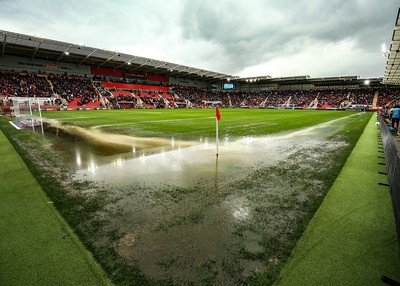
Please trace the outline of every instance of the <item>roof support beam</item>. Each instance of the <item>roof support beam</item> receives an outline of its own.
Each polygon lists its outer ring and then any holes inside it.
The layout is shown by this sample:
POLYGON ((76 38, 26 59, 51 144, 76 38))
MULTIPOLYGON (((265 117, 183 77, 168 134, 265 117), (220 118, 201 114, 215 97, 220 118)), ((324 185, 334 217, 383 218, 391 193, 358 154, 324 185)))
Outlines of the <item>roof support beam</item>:
POLYGON ((156 69, 160 67, 164 67, 169 64, 165 62, 166 63, 163 63, 154 67, 156 69))
POLYGON ((174 71, 176 68, 180 66, 181 65, 175 65, 169 68, 170 71, 174 71))
POLYGON ((182 72, 188 72, 188 71, 190 68, 189 67, 180 65, 179 68, 175 68, 175 71, 182 72))
POLYGON ((149 59, 147 60, 140 65, 140 67, 141 67, 151 62, 151 60, 149 59))
POLYGON ((79 66, 87 60, 90 56, 94 54, 97 50, 94 50, 87 55, 86 56, 78 65, 79 66))
POLYGON ((206 76, 213 74, 215 72, 209 71, 204 71, 206 72, 202 72, 201 75, 206 76))
POLYGON ((8 33, 4 32, 4 36, 2 44, 3 45, 2 50, 2 56, 4 56, 5 51, 5 47, 7 43, 6 42, 7 38, 7 34, 8 33))
POLYGON ((215 75, 214 77, 219 79, 223 78, 227 78, 227 75, 221 74, 217 74, 219 75, 215 75))
POLYGON ((71 45, 69 45, 62 53, 58 58, 56 61, 56 64, 61 60, 63 56, 68 54, 68 50, 73 46, 71 45))
POLYGON ((111 60, 115 57, 119 55, 119 53, 115 53, 115 54, 99 65, 96 67, 99 68, 111 60))
POLYGON ((33 55, 32 53, 31 61, 33 60, 36 55, 38 50, 39 50, 41 43, 42 45, 43 39, 40 39, 36 47, 35 48, 33 55))
POLYGON ((137 56, 134 57, 129 60, 124 62, 120 65, 114 68, 114 72, 115 71, 120 68, 126 65, 130 65, 135 58, 137 58, 137 56))

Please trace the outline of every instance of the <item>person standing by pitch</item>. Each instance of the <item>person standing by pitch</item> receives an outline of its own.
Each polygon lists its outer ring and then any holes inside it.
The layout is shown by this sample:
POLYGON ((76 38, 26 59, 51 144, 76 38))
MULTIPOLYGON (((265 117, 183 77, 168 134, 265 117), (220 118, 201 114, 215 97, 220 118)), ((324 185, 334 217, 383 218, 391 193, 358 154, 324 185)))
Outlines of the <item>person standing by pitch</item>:
POLYGON ((397 103, 396 105, 391 111, 392 126, 396 129, 397 135, 400 135, 399 129, 400 113, 400 107, 397 103))

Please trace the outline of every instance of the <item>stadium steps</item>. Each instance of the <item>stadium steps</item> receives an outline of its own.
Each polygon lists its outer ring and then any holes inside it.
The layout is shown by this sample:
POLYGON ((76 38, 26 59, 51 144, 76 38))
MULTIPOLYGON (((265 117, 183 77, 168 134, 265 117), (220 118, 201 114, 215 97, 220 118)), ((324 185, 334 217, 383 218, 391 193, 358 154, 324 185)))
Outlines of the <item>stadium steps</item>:
POLYGON ((77 104, 81 102, 81 98, 74 97, 72 101, 68 103, 68 107, 78 107, 79 105, 80 104, 77 104))
POLYGON ((382 274, 400 282, 400 266, 399 243, 396 232, 390 194, 388 187, 378 183, 387 183, 387 177, 377 172, 386 172, 385 166, 380 164, 385 160, 380 158, 382 154, 378 152, 378 144, 377 135, 380 139, 379 128, 375 125, 377 116, 373 115, 340 174, 293 251, 289 260, 275 284, 281 286, 298 285, 385 285, 381 280, 382 274))
POLYGON ((88 108, 92 109, 100 107, 100 101, 85 103, 87 104, 80 105, 82 101, 82 99, 80 98, 75 98, 70 102, 68 103, 68 107, 71 108, 88 108))
POLYGON ((372 104, 372 108, 376 108, 377 106, 379 93, 377 90, 374 95, 373 103, 372 104))

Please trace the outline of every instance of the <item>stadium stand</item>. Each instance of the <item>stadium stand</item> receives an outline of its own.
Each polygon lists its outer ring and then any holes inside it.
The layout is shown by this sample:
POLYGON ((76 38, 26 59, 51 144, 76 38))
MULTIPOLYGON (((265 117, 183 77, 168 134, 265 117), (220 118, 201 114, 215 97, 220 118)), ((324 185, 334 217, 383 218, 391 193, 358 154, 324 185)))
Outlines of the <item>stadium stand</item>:
POLYGON ((90 77, 74 75, 19 72, 3 69, 0 73, 0 93, 2 97, 47 97, 55 99, 47 105, 59 108, 67 107, 69 109, 123 108, 121 109, 138 108, 206 108, 217 104, 221 107, 252 108, 340 109, 374 110, 392 106, 397 103, 400 96, 400 89, 391 87, 371 88, 333 89, 283 90, 274 90, 230 91, 179 85, 169 86, 167 77, 152 75, 145 84, 130 82, 123 78, 117 78, 105 80, 97 76, 90 77))
POLYGON ((59 96, 63 99, 67 101, 69 106, 74 107, 86 105, 87 106, 96 107, 100 106, 99 94, 96 92, 91 79, 79 76, 59 75, 51 74, 47 76, 51 82, 53 86, 54 95, 59 96))
POLYGON ((49 83, 45 75, 41 75, 34 73, 28 73, 9 71, 0 71, 0 90, 3 95, 15 96, 22 97, 49 97, 51 93, 51 88, 49 83))

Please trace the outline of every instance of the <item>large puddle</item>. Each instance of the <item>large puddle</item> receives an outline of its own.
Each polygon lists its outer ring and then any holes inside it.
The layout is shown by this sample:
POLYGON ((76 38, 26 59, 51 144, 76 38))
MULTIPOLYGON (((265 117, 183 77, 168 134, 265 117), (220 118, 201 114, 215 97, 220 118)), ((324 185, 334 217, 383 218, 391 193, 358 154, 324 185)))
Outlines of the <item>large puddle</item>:
POLYGON ((250 136, 237 139, 233 141, 228 137, 220 138, 218 156, 215 142, 215 138, 200 138, 196 141, 191 142, 177 141, 173 138, 150 138, 136 137, 124 135, 103 133, 96 128, 88 129, 76 126, 62 125, 56 126, 65 132, 73 136, 74 140, 67 140, 59 141, 53 148, 63 153, 65 161, 70 167, 79 170, 76 174, 77 178, 84 178, 99 181, 107 181, 108 183, 127 184, 137 179, 144 180, 150 180, 154 183, 172 183, 184 187, 192 186, 195 179, 203 180, 209 178, 217 179, 219 174, 230 174, 239 167, 243 169, 246 165, 254 166, 259 164, 270 165, 284 159, 297 149, 318 145, 320 141, 336 132, 340 127, 333 128, 328 126, 346 119, 337 119, 330 122, 293 132, 262 137, 250 136))
MULTIPOLYGON (((71 127, 65 132, 76 134, 82 139, 59 143, 56 147, 64 153, 70 165, 76 169, 75 179, 95 181, 117 199, 108 205, 100 215, 108 219, 107 229, 115 228, 123 236, 114 245, 115 250, 130 264, 135 265, 147 276, 159 281, 168 281, 176 285, 235 285, 243 283, 245 277, 259 271, 266 271, 275 264, 279 263, 279 256, 269 246, 274 239, 278 239, 293 231, 295 220, 303 214, 302 206, 309 200, 324 194, 324 184, 319 178, 308 175, 318 161, 325 162, 320 169, 329 168, 335 161, 329 155, 347 144, 339 140, 332 140, 332 136, 342 129, 349 116, 294 132, 258 137, 245 137, 232 140, 228 137, 222 138, 219 145, 219 156, 216 156, 215 139, 201 138, 195 142, 180 142, 173 139, 137 138, 124 135, 105 134, 97 130, 87 130, 71 127)), ((99 239, 99 245, 108 243, 107 237, 99 239)))

